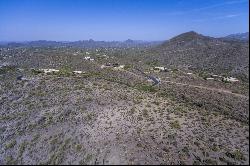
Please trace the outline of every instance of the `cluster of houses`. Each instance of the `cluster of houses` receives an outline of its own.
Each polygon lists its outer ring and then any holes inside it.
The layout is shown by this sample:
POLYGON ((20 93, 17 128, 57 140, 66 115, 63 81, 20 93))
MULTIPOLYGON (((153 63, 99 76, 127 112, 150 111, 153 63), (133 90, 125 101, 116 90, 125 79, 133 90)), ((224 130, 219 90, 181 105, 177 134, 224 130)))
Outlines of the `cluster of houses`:
POLYGON ((217 78, 224 78, 222 76, 216 75, 212 75, 211 77, 207 77, 206 80, 213 80, 217 78))
POLYGON ((103 57, 102 58, 108 59, 110 57, 105 54, 101 56, 103 57))
MULTIPOLYGON (((240 81, 236 78, 232 77, 225 77, 217 75, 210 75, 212 76, 205 79, 208 80, 215 80, 217 78, 218 80, 218 78, 222 80, 222 81, 231 82, 238 82, 240 81)), ((172 70, 165 67, 159 66, 161 67, 154 67, 153 70, 155 72, 171 72, 172 70)), ((194 73, 189 73, 191 72, 185 74, 189 75, 191 75, 194 73)))
POLYGON ((165 67, 155 67, 152 69, 156 72, 170 72, 171 70, 165 67))
POLYGON ((40 69, 38 70, 46 74, 49 73, 56 73, 60 71, 56 69, 40 69))
POLYGON ((232 82, 239 82, 239 80, 235 78, 231 77, 225 77, 224 76, 223 81, 232 82))
MULTIPOLYGON (((57 73, 61 70, 53 69, 38 69, 38 71, 39 71, 46 74, 51 73, 57 73)), ((80 71, 72 71, 73 74, 81 74, 86 72, 80 71)), ((33 70, 34 70, 34 69, 33 68, 33 70)))
POLYGON ((232 77, 225 77, 217 75, 213 75, 210 77, 206 78, 206 80, 213 80, 217 78, 221 79, 222 81, 231 82, 238 82, 240 81, 236 78, 232 77))
POLYGON ((84 59, 90 61, 94 61, 94 59, 88 56, 89 57, 84 57, 84 59))
POLYGON ((111 67, 115 69, 124 69, 125 65, 120 65, 117 63, 111 63, 113 64, 109 63, 105 63, 107 64, 101 66, 102 70, 104 68, 111 68, 111 67))

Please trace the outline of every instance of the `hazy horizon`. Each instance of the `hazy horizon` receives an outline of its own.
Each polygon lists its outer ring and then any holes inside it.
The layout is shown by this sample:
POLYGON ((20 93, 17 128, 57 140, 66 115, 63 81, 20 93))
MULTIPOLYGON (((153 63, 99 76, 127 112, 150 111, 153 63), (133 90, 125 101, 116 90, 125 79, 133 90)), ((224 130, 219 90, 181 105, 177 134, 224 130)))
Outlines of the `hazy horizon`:
POLYGON ((249 26, 249 4, 248 0, 212 0, 208 1, 192 0, 185 1, 183 0, 174 1, 168 0, 125 0, 121 1, 109 0, 76 0, 72 1, 66 0, 55 0, 51 1, 45 0, 0 0, 0 41, 9 42, 19 42, 43 40, 52 41, 75 41, 92 39, 96 41, 124 41, 128 39, 148 41, 160 41, 167 40, 175 36, 185 32, 192 31, 208 36, 217 37, 222 37, 231 34, 248 32, 249 26))
MULTIPOLYGON (((139 41, 144 42, 161 42, 172 39, 170 38, 163 40, 146 40, 134 39, 118 40, 101 40, 89 39, 73 40, 48 40, 44 39, 32 40, 24 40, 8 41, 0 40, 1 43, 19 42, 23 42, 23 43, 27 42, 40 41, 46 41, 50 42, 48 41, 55 42, 73 42, 84 41, 93 40, 99 42, 125 42, 127 40, 139 41)), ((248 30, 247 32, 242 32, 237 34, 250 33, 248 32, 248 30)), ((222 37, 226 37, 227 35, 223 36, 220 36, 216 38, 222 37)), ((177 34, 177 36, 183 34, 181 33, 182 34, 177 34)), ((209 37, 213 37, 215 36, 211 36, 209 37)), ((185 33, 187 32, 182 32, 185 33)), ((238 33, 234 33, 236 34, 238 33)), ((203 35, 202 33, 201 35, 203 35)), ((228 35, 230 35, 229 33, 228 35)), ((173 37, 175 37, 174 35, 173 37)))

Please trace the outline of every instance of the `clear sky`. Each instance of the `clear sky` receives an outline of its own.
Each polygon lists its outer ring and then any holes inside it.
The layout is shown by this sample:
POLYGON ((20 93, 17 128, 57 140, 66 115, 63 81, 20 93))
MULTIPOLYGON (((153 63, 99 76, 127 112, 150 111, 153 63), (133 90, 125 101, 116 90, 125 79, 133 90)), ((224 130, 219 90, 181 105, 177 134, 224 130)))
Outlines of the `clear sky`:
POLYGON ((70 41, 90 39, 99 40, 124 40, 128 39, 143 40, 165 40, 181 33, 193 30, 199 33, 216 37, 222 36, 234 33, 248 32, 249 26, 249 0, 0 0, 0 41, 13 41, 44 40, 70 41))

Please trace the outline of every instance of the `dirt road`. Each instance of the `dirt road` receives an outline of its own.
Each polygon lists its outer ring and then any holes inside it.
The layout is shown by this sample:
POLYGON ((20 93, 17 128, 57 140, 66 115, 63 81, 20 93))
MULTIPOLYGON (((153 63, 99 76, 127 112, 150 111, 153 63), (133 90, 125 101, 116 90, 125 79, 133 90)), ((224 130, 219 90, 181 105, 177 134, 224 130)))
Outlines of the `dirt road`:
MULTIPOLYGON (((250 97, 248 96, 247 96, 240 94, 231 92, 233 91, 222 89, 220 89, 208 87, 198 85, 194 85, 183 83, 175 82, 171 81, 161 80, 160 83, 167 83, 174 84, 178 86, 187 86, 195 88, 203 89, 209 91, 215 91, 220 93, 224 93, 236 96, 237 97, 245 98, 247 99, 250 97)), ((141 75, 140 75, 130 71, 125 71, 135 76, 140 77, 146 77, 141 75)))

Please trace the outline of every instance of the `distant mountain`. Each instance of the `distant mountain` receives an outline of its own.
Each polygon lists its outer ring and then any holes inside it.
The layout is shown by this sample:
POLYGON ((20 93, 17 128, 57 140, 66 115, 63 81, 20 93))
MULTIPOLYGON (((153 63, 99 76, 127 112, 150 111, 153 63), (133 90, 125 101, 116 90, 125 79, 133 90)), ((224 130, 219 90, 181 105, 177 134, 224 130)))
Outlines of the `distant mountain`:
POLYGON ((205 36, 204 36, 193 31, 188 32, 184 33, 172 38, 172 39, 169 40, 172 42, 181 42, 185 41, 198 40, 204 40, 204 41, 209 39, 213 39, 211 37, 205 36))
POLYGON ((245 80, 249 79, 249 57, 248 55, 249 51, 249 47, 248 43, 244 42, 233 42, 222 40, 222 39, 205 36, 192 31, 177 36, 169 40, 154 48, 150 49, 146 58, 149 61, 157 61, 160 65, 170 66, 183 67, 187 66, 191 69, 199 71, 206 71, 218 74, 226 74, 239 77, 245 80))
POLYGON ((134 41, 130 39, 125 40, 127 41, 123 41, 126 43, 133 43, 134 41))
POLYGON ((71 42, 67 42, 63 41, 62 42, 54 41, 50 41, 42 40, 26 42, 12 42, 1 44, 0 42, 0 45, 4 46, 15 47, 68 47, 87 48, 112 48, 116 47, 116 48, 143 47, 149 47, 157 45, 161 43, 160 41, 156 41, 152 42, 135 40, 128 39, 128 40, 122 42, 120 41, 95 41, 92 39, 88 39, 90 40, 83 40, 71 42))
POLYGON ((204 36, 193 31, 191 31, 179 35, 169 40, 164 42, 160 47, 164 49, 165 47, 169 49, 169 48, 174 49, 181 49, 193 47, 206 46, 219 42, 218 39, 206 36, 204 36))
POLYGON ((239 41, 249 41, 249 32, 245 32, 247 33, 242 33, 232 34, 227 36, 222 39, 226 40, 239 41))

